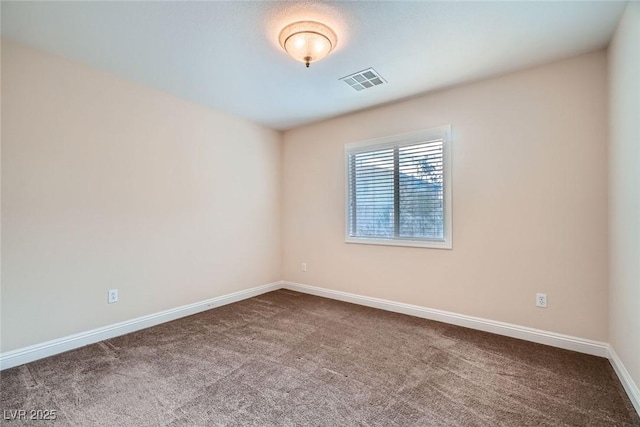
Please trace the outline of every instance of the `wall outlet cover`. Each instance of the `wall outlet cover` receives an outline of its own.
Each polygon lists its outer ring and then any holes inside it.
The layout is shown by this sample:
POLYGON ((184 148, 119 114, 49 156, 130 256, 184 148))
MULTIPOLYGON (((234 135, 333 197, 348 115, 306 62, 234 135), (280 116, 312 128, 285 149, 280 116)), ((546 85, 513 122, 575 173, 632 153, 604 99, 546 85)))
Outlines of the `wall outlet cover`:
POLYGON ((118 289, 112 289, 108 291, 108 302, 109 304, 114 303, 118 301, 118 289))
POLYGON ((536 296, 536 306, 539 307, 546 308, 547 306, 547 294, 539 293, 537 293, 536 296))

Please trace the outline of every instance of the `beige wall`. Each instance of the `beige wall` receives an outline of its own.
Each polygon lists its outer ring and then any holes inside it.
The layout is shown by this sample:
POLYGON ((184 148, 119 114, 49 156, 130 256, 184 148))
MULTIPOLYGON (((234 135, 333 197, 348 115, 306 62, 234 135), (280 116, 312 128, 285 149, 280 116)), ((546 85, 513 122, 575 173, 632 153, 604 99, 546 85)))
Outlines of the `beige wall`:
POLYGON ((630 1, 609 49, 610 82, 610 204, 611 208, 610 221, 611 238, 610 255, 611 281, 610 286, 610 342, 632 377, 636 385, 640 387, 640 79, 640 3, 630 1))
POLYGON ((2 352, 263 284, 280 279, 280 241, 281 133, 176 98, 42 52, 2 41, 2 352), (106 301, 108 288, 119 288, 120 302, 108 305, 106 301))
MULTIPOLYGON (((602 341, 608 339, 607 180, 607 118, 606 54, 602 51, 456 88, 285 132, 284 138, 283 213, 283 272, 285 280, 496 320, 602 341), (346 143, 443 125, 453 126, 453 250, 344 244, 344 167, 343 148, 346 143), (535 292, 548 293, 549 309, 535 308, 535 292), (300 262, 308 262, 308 272, 301 272, 300 262)), ((352 96, 368 96, 365 91, 352 96)))

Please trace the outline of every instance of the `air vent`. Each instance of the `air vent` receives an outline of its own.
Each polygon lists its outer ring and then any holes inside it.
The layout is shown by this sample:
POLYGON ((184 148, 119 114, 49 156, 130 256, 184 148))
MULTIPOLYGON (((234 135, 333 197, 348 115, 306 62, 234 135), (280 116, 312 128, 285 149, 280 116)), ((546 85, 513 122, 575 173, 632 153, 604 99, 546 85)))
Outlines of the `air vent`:
POLYGON ((369 68, 364 70, 348 75, 339 79, 339 80, 343 81, 357 91, 359 91, 381 85, 388 82, 383 78, 372 68, 369 68))

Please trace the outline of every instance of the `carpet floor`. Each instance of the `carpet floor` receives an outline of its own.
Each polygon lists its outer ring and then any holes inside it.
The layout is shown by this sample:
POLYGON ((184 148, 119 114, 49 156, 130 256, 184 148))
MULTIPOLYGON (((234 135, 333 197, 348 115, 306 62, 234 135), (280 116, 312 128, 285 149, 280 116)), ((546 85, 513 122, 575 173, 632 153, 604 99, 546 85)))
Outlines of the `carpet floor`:
POLYGON ((2 423, 8 425, 140 426, 289 425, 340 426, 561 426, 640 426, 640 420, 606 359, 431 321, 283 290, 263 295, 0 372, 2 423), (56 410, 56 421, 7 420, 12 410, 56 410))

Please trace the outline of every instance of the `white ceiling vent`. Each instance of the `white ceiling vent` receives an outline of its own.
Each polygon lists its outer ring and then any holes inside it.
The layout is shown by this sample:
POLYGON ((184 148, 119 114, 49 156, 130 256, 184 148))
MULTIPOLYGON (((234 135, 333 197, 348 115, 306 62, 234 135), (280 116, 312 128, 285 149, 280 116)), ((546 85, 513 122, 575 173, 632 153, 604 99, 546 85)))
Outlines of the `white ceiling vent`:
POLYGON ((373 68, 369 68, 364 70, 348 75, 339 79, 339 80, 343 81, 357 91, 359 91, 377 86, 387 82, 384 78, 379 75, 373 68))

